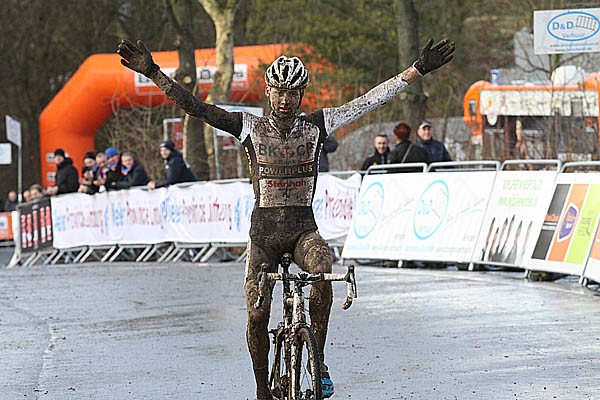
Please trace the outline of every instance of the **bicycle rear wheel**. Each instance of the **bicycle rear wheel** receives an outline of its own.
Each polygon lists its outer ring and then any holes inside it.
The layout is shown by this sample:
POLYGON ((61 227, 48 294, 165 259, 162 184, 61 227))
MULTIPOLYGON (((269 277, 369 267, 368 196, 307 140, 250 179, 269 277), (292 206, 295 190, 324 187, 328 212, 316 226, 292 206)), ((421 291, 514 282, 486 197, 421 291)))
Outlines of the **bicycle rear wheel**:
POLYGON ((294 382, 291 386, 294 393, 291 399, 298 400, 322 400, 320 363, 320 359, 315 337, 309 326, 303 326, 296 332, 296 338, 295 357, 291 358, 296 361, 292 367, 294 375, 294 382))

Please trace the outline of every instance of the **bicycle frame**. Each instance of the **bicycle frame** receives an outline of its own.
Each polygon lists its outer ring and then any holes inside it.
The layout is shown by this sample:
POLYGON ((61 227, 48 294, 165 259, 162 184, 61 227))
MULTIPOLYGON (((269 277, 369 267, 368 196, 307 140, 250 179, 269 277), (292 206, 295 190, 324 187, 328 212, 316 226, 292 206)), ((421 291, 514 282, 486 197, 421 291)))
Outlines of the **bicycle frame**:
MULTIPOLYGON (((263 264, 259 276, 259 295, 254 307, 258 308, 262 303, 267 280, 282 281, 283 289, 283 320, 279 322, 276 329, 269 331, 273 335, 274 353, 273 366, 271 370, 270 379, 271 384, 277 384, 275 395, 282 399, 296 400, 296 394, 300 392, 300 371, 294 369, 299 365, 300 352, 304 343, 299 338, 304 333, 304 340, 310 336, 314 342, 314 335, 307 322, 303 287, 322 281, 345 281, 347 285, 347 299, 342 307, 347 310, 356 296, 356 286, 353 266, 348 266, 347 274, 327 274, 323 273, 314 275, 304 272, 290 275, 289 270, 292 260, 290 254, 285 253, 281 261, 282 273, 268 273, 268 264, 263 264), (281 362, 280 358, 283 353, 286 376, 280 376, 281 362), (283 352, 280 351, 283 345, 283 352)), ((310 367, 312 376, 321 376, 319 355, 315 345, 309 352, 314 360, 310 367)), ((319 377, 318 394, 314 394, 316 400, 321 398, 319 377)))

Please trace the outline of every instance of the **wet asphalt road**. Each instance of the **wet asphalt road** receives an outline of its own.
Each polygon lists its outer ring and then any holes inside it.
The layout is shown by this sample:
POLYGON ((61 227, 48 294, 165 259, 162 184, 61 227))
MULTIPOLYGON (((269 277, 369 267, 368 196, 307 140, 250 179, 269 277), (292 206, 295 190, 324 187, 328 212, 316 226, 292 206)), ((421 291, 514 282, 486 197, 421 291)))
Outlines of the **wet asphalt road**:
MULTIPOLYGON (((243 295, 243 264, 228 263, 207 265, 118 264, 0 269, 0 399, 253 399, 254 385, 245 343, 245 305, 243 295)), ((600 297, 588 289, 579 288, 573 278, 553 283, 526 283, 518 274, 358 267, 359 298, 349 311, 341 311, 344 284, 334 287, 336 295, 327 348, 327 359, 336 387, 336 399, 600 399, 600 297)), ((276 302, 272 318, 281 313, 276 302)))

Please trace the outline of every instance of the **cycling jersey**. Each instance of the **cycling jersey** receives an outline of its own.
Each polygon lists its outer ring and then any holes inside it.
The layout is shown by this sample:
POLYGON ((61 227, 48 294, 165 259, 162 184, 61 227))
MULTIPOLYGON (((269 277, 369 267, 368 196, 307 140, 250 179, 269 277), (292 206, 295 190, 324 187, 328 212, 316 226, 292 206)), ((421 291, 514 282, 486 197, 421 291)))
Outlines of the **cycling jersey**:
MULTIPOLYGON (((297 116, 289 132, 280 132, 272 116, 261 117, 242 112, 228 112, 216 106, 202 102, 159 70, 152 76, 152 80, 179 106, 189 114, 202 119, 212 126, 232 134, 241 142, 247 153, 250 173, 256 200, 251 223, 261 215, 266 219, 271 214, 283 215, 297 220, 305 219, 313 222, 310 227, 316 229, 311 206, 315 191, 318 174, 318 156, 324 141, 334 130, 355 120, 370 111, 384 104, 421 76, 412 66, 404 72, 382 83, 363 95, 339 107, 322 109, 308 116, 297 116)), ((261 234, 251 229, 251 238, 261 234)))

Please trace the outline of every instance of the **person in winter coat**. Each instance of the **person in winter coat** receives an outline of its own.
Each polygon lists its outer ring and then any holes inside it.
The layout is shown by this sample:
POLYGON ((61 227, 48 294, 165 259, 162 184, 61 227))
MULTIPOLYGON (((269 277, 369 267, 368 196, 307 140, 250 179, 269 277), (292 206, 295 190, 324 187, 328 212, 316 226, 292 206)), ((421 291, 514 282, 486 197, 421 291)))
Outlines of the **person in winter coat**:
POLYGON ((118 181, 114 182, 113 189, 127 189, 131 187, 148 185, 147 184, 150 180, 143 165, 137 160, 131 152, 123 152, 121 155, 121 171, 122 179, 118 181))
POLYGON ((166 140, 160 144, 160 153, 165 163, 164 179, 159 181, 150 181, 147 185, 148 189, 153 189, 167 186, 179 183, 197 181, 197 178, 189 165, 183 158, 182 153, 175 149, 174 143, 170 140, 166 140))
MULTIPOLYGON (((394 133, 396 137, 397 143, 393 150, 390 153, 388 161, 390 164, 411 163, 417 163, 419 162, 428 164, 430 162, 429 155, 426 150, 412 143, 409 138, 410 137, 411 129, 406 123, 400 122, 394 129, 394 133)), ((414 169, 403 169, 400 171, 409 172, 413 172, 422 171, 422 169, 416 168, 414 169)))
POLYGON ((452 161, 452 160, 444 144, 437 140, 433 139, 432 134, 432 126, 430 122, 424 119, 419 125, 417 132, 418 137, 417 146, 418 146, 426 150, 429 154, 430 162, 437 162, 452 161))
POLYGON ((121 156, 118 150, 114 147, 110 147, 105 150, 106 160, 106 175, 104 185, 107 190, 112 190, 117 189, 116 183, 122 180, 121 169, 121 156))
POLYGON ((368 156, 364 161, 362 165, 361 170, 367 170, 370 166, 387 164, 390 151, 388 143, 387 135, 383 134, 378 134, 374 140, 374 145, 375 151, 368 156))
POLYGON ((55 149, 54 156, 54 162, 56 163, 57 169, 55 176, 55 185, 48 187, 46 193, 49 195, 63 194, 77 192, 79 187, 79 175, 76 169, 73 165, 73 160, 65 155, 64 149, 55 149))

